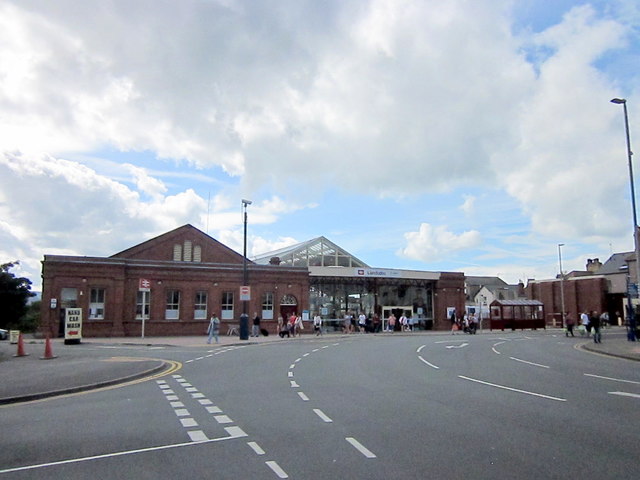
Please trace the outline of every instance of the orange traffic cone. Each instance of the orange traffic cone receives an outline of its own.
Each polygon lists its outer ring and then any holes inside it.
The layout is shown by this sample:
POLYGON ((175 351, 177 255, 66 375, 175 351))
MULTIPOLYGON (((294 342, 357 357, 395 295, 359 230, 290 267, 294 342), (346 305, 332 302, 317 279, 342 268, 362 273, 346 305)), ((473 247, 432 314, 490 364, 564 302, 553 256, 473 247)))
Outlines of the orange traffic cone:
POLYGON ((44 359, 52 359, 57 358, 57 357, 53 355, 51 343, 49 336, 47 335, 45 343, 45 349, 44 356, 39 358, 44 359))
POLYGON ((24 343, 22 333, 20 333, 18 338, 17 353, 13 356, 17 357, 26 356, 29 354, 25 353, 24 347, 24 343))

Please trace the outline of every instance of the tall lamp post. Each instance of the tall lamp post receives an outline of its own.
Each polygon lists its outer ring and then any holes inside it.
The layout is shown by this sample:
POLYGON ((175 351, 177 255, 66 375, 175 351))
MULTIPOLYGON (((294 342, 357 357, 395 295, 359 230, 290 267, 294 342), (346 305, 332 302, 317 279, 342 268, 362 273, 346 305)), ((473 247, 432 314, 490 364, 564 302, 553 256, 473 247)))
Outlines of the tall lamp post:
POLYGON ((249 317, 247 311, 247 303, 250 297, 250 290, 248 290, 247 250, 247 206, 252 204, 251 200, 242 199, 244 232, 243 239, 243 285, 241 289, 240 295, 243 306, 243 312, 240 317, 240 333, 239 331, 240 340, 248 340, 249 336, 249 317))
POLYGON ((632 206, 634 233, 635 261, 636 267, 636 283, 635 289, 629 288, 628 295, 629 320, 632 327, 630 330, 633 335, 633 339, 635 339, 635 317, 631 300, 632 290, 637 297, 638 285, 640 281, 640 247, 638 239, 638 223, 637 219, 636 206, 632 158, 633 154, 631 148, 627 107, 627 100, 620 98, 614 98, 610 101, 615 104, 623 104, 625 126, 627 153, 628 165, 630 181, 631 198, 632 206))
POLYGON ((561 247, 565 245, 563 243, 559 243, 558 246, 559 268, 560 268, 560 279, 561 301, 561 317, 562 327, 566 326, 565 317, 566 313, 565 309, 564 286, 564 275, 562 267, 562 262, 561 247))

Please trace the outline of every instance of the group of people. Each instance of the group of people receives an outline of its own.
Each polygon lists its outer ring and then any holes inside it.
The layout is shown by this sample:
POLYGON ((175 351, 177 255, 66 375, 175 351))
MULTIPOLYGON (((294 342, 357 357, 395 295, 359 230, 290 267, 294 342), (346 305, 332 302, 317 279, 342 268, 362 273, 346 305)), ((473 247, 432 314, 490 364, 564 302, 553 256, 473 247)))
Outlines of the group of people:
POLYGON ((451 334, 456 334, 456 332, 461 331, 468 334, 476 334, 478 329, 479 321, 475 313, 465 313, 461 319, 456 314, 455 310, 453 310, 450 315, 451 329, 451 334))
MULTIPOLYGON (((586 335, 588 337, 592 335, 595 343, 601 343, 601 328, 609 324, 609 316, 608 312, 603 312, 600 316, 597 311, 583 312, 580 315, 580 325, 577 327, 579 332, 582 336, 586 335)), ((571 314, 566 312, 564 321, 565 335, 574 337, 574 328, 576 323, 571 314)))

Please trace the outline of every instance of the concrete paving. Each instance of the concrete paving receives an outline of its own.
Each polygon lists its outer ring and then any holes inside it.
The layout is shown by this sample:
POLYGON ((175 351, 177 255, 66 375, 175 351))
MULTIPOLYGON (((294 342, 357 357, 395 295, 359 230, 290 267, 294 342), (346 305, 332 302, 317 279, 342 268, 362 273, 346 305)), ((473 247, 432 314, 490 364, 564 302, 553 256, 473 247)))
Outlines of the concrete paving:
MULTIPOLYGON (((237 335, 230 336, 222 335, 219 344, 208 345, 206 336, 87 338, 83 339, 81 345, 64 345, 63 339, 50 340, 51 353, 57 358, 44 359, 46 347, 45 340, 26 336, 23 340, 23 350, 26 356, 15 356, 18 352, 18 345, 5 341, 0 341, 0 406, 113 385, 156 374, 171 368, 174 364, 166 360, 119 355, 115 356, 109 346, 142 346, 159 347, 163 346, 184 347, 208 347, 257 344, 275 342, 298 341, 299 339, 281 339, 276 335, 251 337, 247 340, 240 340, 237 335), (77 347, 105 347, 101 350, 93 348, 79 348, 77 347)), ((575 341, 583 349, 596 353, 640 361, 640 342, 628 342, 624 329, 616 327, 604 330, 602 343, 596 344, 589 338, 576 336, 575 341)), ((447 335, 449 332, 414 332, 403 335, 447 335)), ((546 330, 547 334, 565 335, 561 330, 546 330)), ((314 336, 306 333, 301 339, 310 339, 314 336)), ((151 349, 147 357, 154 357, 151 349)), ((340 333, 328 335, 339 337, 340 333)), ((163 356, 159 352, 155 357, 163 356)))

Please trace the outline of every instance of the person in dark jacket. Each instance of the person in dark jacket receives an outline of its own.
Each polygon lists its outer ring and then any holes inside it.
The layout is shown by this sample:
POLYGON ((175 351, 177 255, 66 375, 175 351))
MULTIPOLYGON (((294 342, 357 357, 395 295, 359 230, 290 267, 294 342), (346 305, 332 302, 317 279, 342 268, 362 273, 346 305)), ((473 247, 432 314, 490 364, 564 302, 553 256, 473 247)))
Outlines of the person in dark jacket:
POLYGON ((600 318, 597 312, 593 311, 590 317, 591 332, 592 332, 595 343, 601 343, 601 329, 600 318))

